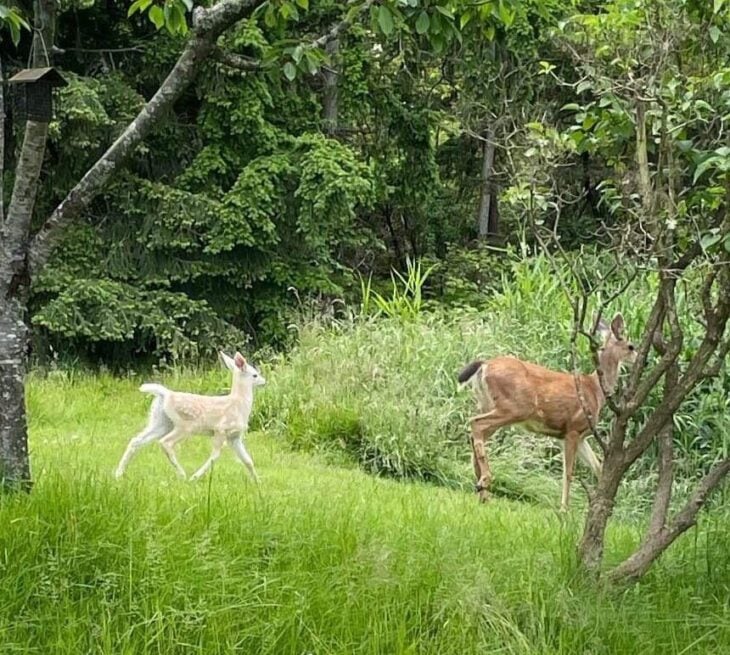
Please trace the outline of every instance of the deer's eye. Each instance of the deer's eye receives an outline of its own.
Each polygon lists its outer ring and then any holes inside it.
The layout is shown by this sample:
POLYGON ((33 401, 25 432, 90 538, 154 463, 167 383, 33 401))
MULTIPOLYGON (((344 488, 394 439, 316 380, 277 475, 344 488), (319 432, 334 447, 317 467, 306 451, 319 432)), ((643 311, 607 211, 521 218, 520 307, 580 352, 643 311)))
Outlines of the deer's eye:
POLYGON ((628 346, 628 350, 630 351, 634 351, 635 350, 635 346, 633 344, 629 344, 628 346))

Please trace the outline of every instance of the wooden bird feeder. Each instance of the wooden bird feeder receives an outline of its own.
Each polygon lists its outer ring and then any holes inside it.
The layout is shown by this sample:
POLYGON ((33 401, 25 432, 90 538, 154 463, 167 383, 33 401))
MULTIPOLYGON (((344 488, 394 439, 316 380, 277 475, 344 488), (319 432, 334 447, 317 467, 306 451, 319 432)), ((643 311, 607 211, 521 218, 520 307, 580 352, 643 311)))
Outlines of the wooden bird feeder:
POLYGON ((54 88, 66 86, 67 82, 55 68, 51 67, 35 68, 22 70, 8 80, 9 84, 14 85, 14 114, 17 120, 30 120, 42 123, 47 123, 51 121, 53 114, 52 92, 54 88))

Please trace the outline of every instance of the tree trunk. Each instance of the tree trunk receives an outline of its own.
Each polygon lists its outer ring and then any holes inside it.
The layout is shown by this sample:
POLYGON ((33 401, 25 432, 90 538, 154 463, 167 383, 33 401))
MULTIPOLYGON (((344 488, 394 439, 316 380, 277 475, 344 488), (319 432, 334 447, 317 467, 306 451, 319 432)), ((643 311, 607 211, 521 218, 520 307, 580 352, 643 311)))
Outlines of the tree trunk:
POLYGON ((591 574, 597 576, 600 572, 603 557, 606 529, 614 508, 616 495, 624 472, 620 459, 621 453, 613 454, 609 452, 604 462, 603 470, 594 495, 590 499, 583 534, 578 548, 579 559, 583 567, 591 574))
POLYGON ((496 233, 496 227, 494 224, 493 210, 492 206, 493 202, 493 185, 492 181, 495 155, 494 130, 490 126, 486 132, 483 148, 480 201, 477 215, 478 233, 479 238, 485 238, 496 233))
POLYGON ((27 332, 22 304, 15 300, 3 300, 0 304, 0 398, 2 402, 2 411, 0 411, 0 480, 3 488, 18 489, 27 489, 30 485, 30 470, 25 412, 24 382, 27 338, 27 332))
POLYGON ((2 64, 2 60, 0 58, 0 227, 3 224, 5 216, 4 193, 4 174, 5 152, 5 128, 6 116, 5 105, 4 82, 4 76, 2 64))
POLYGON ((324 82, 323 97, 323 121, 325 133, 331 136, 336 134, 338 126, 339 90, 339 65, 338 58, 340 42, 339 39, 333 39, 327 43, 325 48, 329 58, 329 67, 323 68, 323 78, 324 82))
MULTIPOLYGON (((24 379, 27 356, 28 330, 25 323, 30 284, 28 265, 28 241, 40 174, 44 157, 48 128, 47 124, 27 120, 24 138, 16 170, 13 190, 6 219, 1 225, 2 238, 0 252, 0 387, 2 395, 2 411, 0 415, 0 474, 3 488, 28 489, 31 481, 25 408, 24 379)), ((47 53, 54 40, 56 16, 56 0, 34 0, 34 22, 42 27, 34 32, 33 49, 33 66, 38 67, 50 64, 47 53)))

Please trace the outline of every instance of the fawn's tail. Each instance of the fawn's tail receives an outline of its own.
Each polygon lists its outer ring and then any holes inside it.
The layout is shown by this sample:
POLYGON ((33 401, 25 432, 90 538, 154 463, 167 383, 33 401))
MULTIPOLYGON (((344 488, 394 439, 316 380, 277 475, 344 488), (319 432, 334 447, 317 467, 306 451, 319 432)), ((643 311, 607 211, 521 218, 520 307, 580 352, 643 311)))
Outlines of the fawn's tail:
POLYGON ((164 397, 170 392, 167 388, 162 385, 153 383, 145 383, 140 386, 139 390, 144 393, 148 393, 153 394, 159 397, 164 397))
POLYGON ((482 366, 484 362, 481 360, 475 360, 463 368, 459 374, 457 379, 460 384, 463 384, 467 382, 479 371, 482 366))

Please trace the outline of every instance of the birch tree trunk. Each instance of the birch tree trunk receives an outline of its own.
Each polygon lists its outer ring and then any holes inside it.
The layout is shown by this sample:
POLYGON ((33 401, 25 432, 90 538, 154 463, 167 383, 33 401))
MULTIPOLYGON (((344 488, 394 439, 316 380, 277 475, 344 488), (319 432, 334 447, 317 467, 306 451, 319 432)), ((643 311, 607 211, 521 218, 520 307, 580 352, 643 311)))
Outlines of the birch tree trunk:
MULTIPOLYGON (((26 488, 30 486, 30 472, 25 405, 24 380, 28 346, 28 330, 26 324, 26 310, 30 289, 27 249, 39 178, 44 157, 48 125, 34 121, 27 121, 6 220, 2 224, 2 241, 0 245, 0 384, 2 403, 0 414, 0 480, 5 488, 26 488)), ((32 64, 35 68, 49 65, 48 56, 54 39, 56 18, 56 4, 54 0, 35 0, 33 6, 35 23, 42 27, 34 31, 32 64)))
POLYGON ((492 205, 493 201, 493 173, 495 154, 494 129, 490 126, 486 131, 483 149, 480 202, 477 215, 478 235, 480 239, 484 239, 492 234, 496 233, 496 226, 493 225, 494 220, 489 219, 496 215, 495 209, 492 205))

